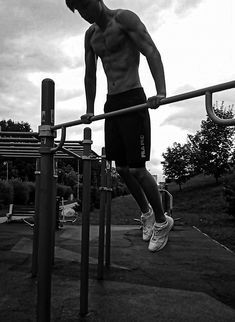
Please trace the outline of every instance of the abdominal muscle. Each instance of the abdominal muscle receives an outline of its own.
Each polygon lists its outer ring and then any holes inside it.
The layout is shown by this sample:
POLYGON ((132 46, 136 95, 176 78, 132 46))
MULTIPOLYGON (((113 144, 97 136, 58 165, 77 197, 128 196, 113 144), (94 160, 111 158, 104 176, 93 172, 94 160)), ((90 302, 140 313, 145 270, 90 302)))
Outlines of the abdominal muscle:
POLYGON ((97 27, 91 40, 91 44, 96 55, 100 57, 103 65, 104 71, 106 75, 107 79, 108 90, 108 94, 115 94, 123 92, 134 88, 141 87, 138 69, 139 69, 139 60, 140 56, 139 52, 132 41, 116 21, 114 18, 103 34, 97 27))
POLYGON ((111 54, 107 57, 101 58, 104 70, 107 78, 108 94, 115 94, 123 92, 134 88, 141 87, 141 85, 138 71, 139 67, 139 57, 133 57, 132 53, 128 52, 128 51, 124 53, 122 49, 122 51, 115 54, 111 54))

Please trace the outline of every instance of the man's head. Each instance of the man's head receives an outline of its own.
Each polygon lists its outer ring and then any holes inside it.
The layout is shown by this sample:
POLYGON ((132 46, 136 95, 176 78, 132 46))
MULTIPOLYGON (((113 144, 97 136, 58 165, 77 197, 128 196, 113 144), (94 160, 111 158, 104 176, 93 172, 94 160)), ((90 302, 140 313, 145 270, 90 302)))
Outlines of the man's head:
POLYGON ((76 9, 79 13, 84 19, 90 23, 94 23, 99 16, 102 9, 103 0, 66 0, 66 4, 71 11, 74 12, 75 12, 76 9))

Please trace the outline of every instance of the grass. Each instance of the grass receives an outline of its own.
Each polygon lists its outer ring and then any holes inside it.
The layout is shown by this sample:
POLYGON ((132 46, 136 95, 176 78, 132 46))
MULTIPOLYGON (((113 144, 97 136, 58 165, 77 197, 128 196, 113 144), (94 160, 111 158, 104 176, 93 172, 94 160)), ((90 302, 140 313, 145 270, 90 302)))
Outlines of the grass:
POLYGON ((234 180, 235 176, 231 175, 223 178, 219 184, 216 184, 214 178, 212 177, 200 175, 192 179, 185 184, 181 193, 175 184, 171 184, 167 187, 174 197, 174 208, 173 212, 175 217, 180 217, 185 224, 198 227, 202 231, 211 237, 234 251, 235 251, 235 217, 231 216, 226 213, 226 204, 224 200, 222 192, 223 184, 222 182, 230 177, 230 180, 234 180))
MULTIPOLYGON (((173 205, 173 218, 181 218, 180 223, 198 227, 202 231, 211 237, 229 248, 235 252, 235 217, 231 216, 226 213, 226 206, 222 194, 223 183, 216 184, 214 178, 212 177, 200 175, 188 181, 183 187, 181 192, 175 183, 168 184, 168 191, 173 195, 174 200, 173 205)), ((133 218, 140 218, 140 212, 134 199, 129 195, 116 198, 112 200, 112 224, 136 224, 133 218)), ((91 212, 91 224, 99 224, 99 209, 96 209, 91 212)), ((5 214, 7 209, 0 210, 0 216, 5 214)), ((235 180, 235 176, 229 178, 235 180)))
MULTIPOLYGON (((173 196, 174 200, 173 205, 173 218, 180 218, 180 223, 198 227, 202 231, 207 234, 212 238, 216 240, 232 250, 235 251, 235 217, 231 216, 226 213, 226 205, 222 193, 223 182, 216 184, 213 177, 201 175, 193 178, 184 185, 182 191, 180 191, 177 185, 173 183, 169 184, 168 189, 173 196)), ((135 224, 137 223, 132 219, 140 217, 140 212, 137 207, 136 203, 130 195, 116 198, 112 200, 112 224, 135 224)), ((91 213, 91 223, 98 224, 99 210, 96 210, 91 213)))

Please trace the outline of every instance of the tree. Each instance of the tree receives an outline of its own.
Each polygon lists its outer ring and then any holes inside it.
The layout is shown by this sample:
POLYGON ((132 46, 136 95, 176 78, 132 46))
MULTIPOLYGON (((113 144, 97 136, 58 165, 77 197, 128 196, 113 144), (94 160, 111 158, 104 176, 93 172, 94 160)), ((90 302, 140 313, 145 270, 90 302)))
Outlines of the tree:
POLYGON ((193 169, 190 162, 190 152, 189 145, 187 144, 182 145, 179 143, 175 142, 171 148, 169 147, 167 148, 167 152, 162 154, 165 160, 164 159, 163 168, 164 174, 167 178, 175 181, 179 186, 180 190, 182 190, 182 184, 189 180, 193 172, 193 169))
POLYGON ((32 130, 29 123, 21 121, 22 122, 15 122, 10 119, 8 121, 4 120, 0 121, 0 123, 1 131, 14 132, 31 132, 32 130))
MULTIPOLYGON (((233 144, 234 128, 225 126, 222 126, 215 123, 208 117, 201 122, 201 130, 197 131, 195 135, 188 135, 188 143, 190 147, 191 153, 191 163, 194 165, 195 173, 199 173, 203 172, 204 174, 211 175, 215 177, 217 183, 222 174, 226 173, 230 168, 229 163, 232 156, 232 148, 233 144)), ((215 109, 215 112, 219 118, 229 118, 233 117, 232 109, 230 108, 226 110, 222 103, 221 107, 215 109)))
MULTIPOLYGON (((25 160, 13 159, 14 160, 10 160, 7 164, 8 164, 9 178, 20 178, 23 180, 34 180, 35 162, 34 160, 29 160, 29 158, 26 162, 25 160)), ((8 121, 4 120, 0 121, 0 127, 2 132, 31 132, 32 130, 29 123, 21 121, 22 122, 14 122, 13 120, 9 119, 8 121)), ((0 164, 0 177, 4 178, 6 177, 5 172, 5 168, 4 164, 0 164)), ((1 136, 4 137, 3 133, 1 136)))

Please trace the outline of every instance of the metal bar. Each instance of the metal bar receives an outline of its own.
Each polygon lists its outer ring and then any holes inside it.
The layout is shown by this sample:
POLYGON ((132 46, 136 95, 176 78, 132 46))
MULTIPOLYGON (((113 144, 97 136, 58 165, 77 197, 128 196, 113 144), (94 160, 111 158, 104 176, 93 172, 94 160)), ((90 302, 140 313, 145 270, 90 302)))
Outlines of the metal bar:
POLYGON ((20 137, 24 136, 28 137, 26 136, 33 137, 38 137, 39 133, 37 132, 16 132, 0 131, 0 136, 20 136, 20 137))
POLYGON ((106 162, 106 169, 107 183, 106 202, 106 246, 105 261, 106 267, 110 267, 110 257, 111 239, 111 204, 112 192, 111 188, 112 184, 111 179, 111 162, 107 161, 106 162))
POLYGON ((39 150, 41 154, 41 167, 40 190, 40 213, 39 236, 38 263, 38 273, 37 296, 37 321, 42 322, 50 322, 51 302, 51 272, 53 235, 52 230, 53 216, 54 216, 53 212, 55 208, 52 204, 55 202, 53 192, 54 179, 53 176, 53 155, 50 148, 54 147, 54 136, 50 129, 50 128, 54 123, 54 82, 49 79, 44 79, 42 83, 42 99, 41 103, 42 107, 40 132, 41 142, 41 146, 39 150))
POLYGON ((30 147, 34 148, 38 148, 40 147, 40 143, 39 142, 37 143, 38 142, 33 143, 25 142, 15 142, 11 144, 13 145, 9 145, 9 143, 4 141, 2 142, 0 137, 0 144, 1 146, 5 146, 9 147, 9 148, 13 146, 14 147, 24 147, 29 148, 27 147, 32 148, 30 147))
POLYGON ((52 222, 52 265, 54 265, 55 253, 55 240, 56 222, 56 203, 57 185, 57 181, 58 177, 57 173, 58 163, 56 159, 54 157, 53 164, 54 169, 53 180, 53 194, 52 198, 53 202, 53 210, 52 215, 53 213, 52 222))
POLYGON ((90 222, 89 218, 90 214, 91 185, 91 161, 90 157, 91 153, 91 143, 92 145, 91 136, 91 129, 87 127, 84 130, 84 139, 83 143, 84 147, 83 162, 83 181, 82 216, 82 230, 81 253, 80 290, 80 315, 85 316, 88 312, 88 295, 89 265, 89 238, 90 222))
POLYGON ((105 172, 106 164, 105 148, 102 148, 101 163, 101 182, 100 197, 100 201, 99 222, 99 235, 98 256, 97 277, 98 281, 103 279, 104 259, 104 244, 105 224, 105 211, 106 191, 102 188, 106 187, 106 176, 105 172))
POLYGON ((32 277, 36 277, 37 275, 38 255, 39 233, 39 217, 40 197, 40 160, 39 157, 36 161, 35 181, 35 207, 34 224, 33 241, 32 260, 32 266, 31 271, 32 277))
POLYGON ((66 136, 66 128, 62 127, 61 132, 61 139, 58 145, 59 146, 57 146, 51 149, 53 150, 50 151, 55 152, 61 149, 63 146, 65 142, 66 136))
POLYGON ((210 92, 206 92, 205 96, 206 108, 208 115, 212 120, 214 122, 222 126, 234 126, 235 124, 235 118, 229 119, 222 119, 220 118, 215 114, 212 102, 212 93, 210 92))
MULTIPOLYGON (((205 95, 207 91, 213 93, 230 89, 235 88, 235 80, 229 82, 216 85, 184 93, 169 97, 167 97, 161 100, 160 105, 164 105, 181 101, 194 98, 205 95)), ((148 108, 148 103, 143 103, 145 104, 142 104, 123 109, 108 113, 106 113, 94 116, 90 119, 91 122, 100 120, 129 113, 137 111, 146 108, 148 108)), ((74 121, 69 122, 60 124, 58 124, 52 127, 53 130, 60 129, 63 127, 70 127, 82 124, 86 124, 84 120, 79 119, 74 121)))
POLYGON ((0 142, 4 141, 5 142, 18 142, 22 139, 23 142, 38 142, 38 139, 31 137, 33 138, 24 137, 26 138, 13 137, 15 138, 11 137, 0 137, 0 142))
MULTIPOLYGON (((66 153, 70 155, 75 158, 81 159, 82 157, 82 155, 80 155, 77 154, 72 151, 71 151, 66 148, 62 147, 61 150, 66 153)), ((82 150, 79 152, 82 154, 82 150)))

